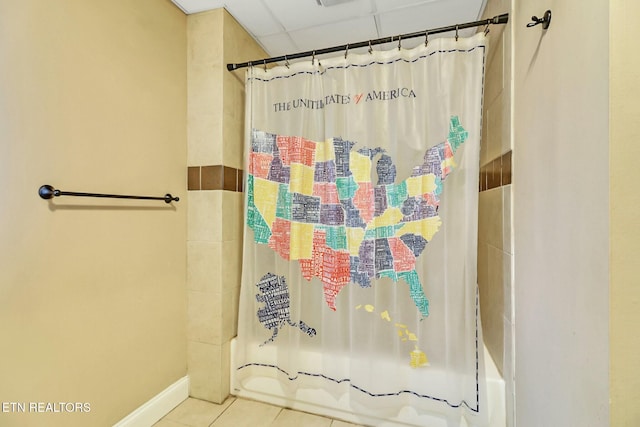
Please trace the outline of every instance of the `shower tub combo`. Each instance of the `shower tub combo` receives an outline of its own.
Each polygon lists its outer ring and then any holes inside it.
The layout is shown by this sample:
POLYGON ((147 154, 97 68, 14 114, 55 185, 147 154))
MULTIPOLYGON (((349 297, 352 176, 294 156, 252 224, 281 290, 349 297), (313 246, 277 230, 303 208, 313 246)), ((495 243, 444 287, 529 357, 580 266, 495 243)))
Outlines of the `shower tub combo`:
MULTIPOLYGON (((411 406, 406 406, 400 410, 397 416, 387 419, 377 418, 367 414, 349 401, 349 393, 345 392, 342 396, 337 396, 321 389, 298 389, 294 396, 289 395, 283 388, 277 379, 264 377, 253 377, 245 380, 241 388, 235 387, 236 381, 236 368, 232 362, 231 373, 231 387, 230 394, 300 411, 313 413, 358 424, 383 427, 405 427, 409 426, 422 427, 451 427, 450 421, 441 414, 418 414, 411 406)), ((484 345, 479 351, 484 361, 487 395, 486 405, 488 411, 489 423, 490 427, 502 427, 506 426, 505 409, 505 392, 504 381, 484 345)), ((321 356, 309 353, 301 355, 300 359, 305 360, 311 367, 315 363, 321 363, 321 356)), ((441 372, 434 370, 430 375, 430 381, 445 381, 446 376, 441 372)), ((236 360, 236 338, 231 341, 231 361, 236 360)), ((337 356, 333 363, 350 363, 345 357, 337 356)), ((461 419, 460 427, 470 427, 465 420, 461 419)), ((274 366, 276 363, 275 350, 273 356, 274 366)))

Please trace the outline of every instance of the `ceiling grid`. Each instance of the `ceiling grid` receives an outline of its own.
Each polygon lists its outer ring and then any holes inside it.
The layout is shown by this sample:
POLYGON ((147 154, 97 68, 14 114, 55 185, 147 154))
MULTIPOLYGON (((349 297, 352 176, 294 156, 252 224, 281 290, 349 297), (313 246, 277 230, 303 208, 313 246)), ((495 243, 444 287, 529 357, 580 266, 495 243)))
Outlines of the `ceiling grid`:
MULTIPOLYGON (((280 56, 286 54, 390 36, 471 21, 479 19, 484 7, 484 0, 171 0, 187 14, 191 14, 224 7, 256 40, 270 56, 280 56)), ((407 41, 405 47, 412 47, 421 42, 417 40, 407 41)))

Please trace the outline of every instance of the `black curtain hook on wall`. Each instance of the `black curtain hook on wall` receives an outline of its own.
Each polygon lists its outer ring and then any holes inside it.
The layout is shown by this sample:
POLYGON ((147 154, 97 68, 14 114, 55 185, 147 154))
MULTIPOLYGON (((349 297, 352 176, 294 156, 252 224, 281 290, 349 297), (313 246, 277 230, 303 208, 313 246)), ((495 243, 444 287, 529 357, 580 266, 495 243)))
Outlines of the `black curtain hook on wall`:
POLYGON ((544 14, 542 18, 538 18, 536 15, 532 16, 532 22, 528 23, 527 26, 528 28, 533 27, 537 25, 542 24, 542 27, 545 31, 549 27, 551 20, 552 15, 551 10, 547 10, 544 14))

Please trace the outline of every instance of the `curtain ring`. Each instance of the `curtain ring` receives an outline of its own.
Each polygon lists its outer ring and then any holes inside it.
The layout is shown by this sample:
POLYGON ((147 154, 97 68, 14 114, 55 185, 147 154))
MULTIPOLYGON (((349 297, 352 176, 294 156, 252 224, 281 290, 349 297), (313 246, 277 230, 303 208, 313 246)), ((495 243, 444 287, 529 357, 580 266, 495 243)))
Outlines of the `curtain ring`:
POLYGON ((349 44, 346 45, 345 55, 344 56, 346 60, 347 58, 349 48, 349 44))
POLYGON ((316 55, 315 49, 312 54, 312 65, 315 65, 315 53, 316 55))
POLYGON ((487 23, 484 30, 484 35, 487 36, 487 35, 490 31, 489 26, 489 22, 487 22, 487 23))
POLYGON ((288 62, 287 55, 284 56, 285 60, 285 65, 288 70, 290 67, 289 60, 288 62))
POLYGON ((428 45, 428 38, 429 32, 428 29, 425 33, 425 47, 429 46, 428 45))
POLYGON ((459 37, 458 32, 458 27, 460 26, 456 25, 455 30, 455 39, 457 42, 459 37))
POLYGON ((266 59, 263 60, 264 67, 264 71, 267 72, 267 68, 266 59))
POLYGON ((401 50, 401 35, 398 35, 398 50, 401 50))
POLYGON ((368 49, 369 54, 372 54, 373 50, 372 47, 372 43, 370 39, 369 42, 369 51, 368 49))

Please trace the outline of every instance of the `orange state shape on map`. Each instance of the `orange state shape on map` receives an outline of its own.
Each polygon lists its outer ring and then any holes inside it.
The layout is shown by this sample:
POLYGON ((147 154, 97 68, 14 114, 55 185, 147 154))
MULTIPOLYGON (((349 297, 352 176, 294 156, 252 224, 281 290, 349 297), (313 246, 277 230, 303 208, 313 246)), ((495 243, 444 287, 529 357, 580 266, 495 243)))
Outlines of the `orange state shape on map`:
POLYGON ((316 142, 297 136, 278 136, 276 142, 282 161, 284 165, 289 165, 292 163, 299 163, 311 167, 314 165, 316 142))
POLYGON ((320 278, 323 284, 323 291, 325 298, 327 304, 331 310, 336 310, 335 301, 336 297, 343 287, 347 285, 350 281, 350 256, 349 252, 343 251, 336 251, 328 247, 323 251, 322 272, 322 277, 320 278))
POLYGON ((320 198, 320 204, 340 204, 337 188, 336 184, 332 182, 315 182, 313 185, 313 191, 312 195, 320 198))
POLYGON ((388 240, 393 259, 394 271, 399 272, 410 271, 415 269, 416 260, 415 256, 409 247, 399 238, 389 238, 388 240))
POLYGON ((276 218, 271 229, 272 234, 267 245, 279 254, 283 259, 288 260, 290 259, 290 235, 291 225, 290 221, 280 218, 276 218))
POLYGON ((257 152, 250 152, 249 168, 249 172, 253 175, 260 178, 267 179, 273 159, 273 155, 269 154, 257 152))
POLYGON ((360 211, 360 215, 364 222, 368 224, 373 218, 375 213, 374 192, 374 185, 370 182, 358 182, 358 187, 355 192, 353 198, 354 206, 360 211))
POLYGON ((335 303, 336 297, 343 287, 347 285, 350 281, 350 254, 346 251, 336 251, 326 245, 326 232, 322 230, 314 230, 313 242, 312 257, 307 259, 300 259, 299 264, 303 277, 309 281, 313 277, 317 277, 322 283, 325 300, 330 309, 336 311, 335 303))
POLYGON ((309 281, 314 277, 322 278, 323 274, 323 266, 324 250, 329 249, 326 245, 326 231, 316 229, 313 233, 313 242, 311 258, 300 259, 299 262, 302 274, 305 279, 309 281))

